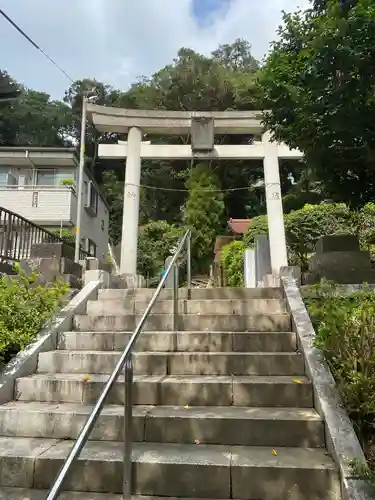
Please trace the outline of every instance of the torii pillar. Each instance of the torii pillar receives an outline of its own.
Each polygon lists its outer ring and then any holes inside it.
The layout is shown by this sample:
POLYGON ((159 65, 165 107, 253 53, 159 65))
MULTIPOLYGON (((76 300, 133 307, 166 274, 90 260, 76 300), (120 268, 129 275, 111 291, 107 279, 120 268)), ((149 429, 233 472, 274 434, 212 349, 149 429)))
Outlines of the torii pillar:
POLYGON ((128 275, 137 276, 137 252, 139 225, 140 192, 141 170, 141 153, 142 133, 141 128, 133 127, 129 129, 127 143, 127 152, 124 191, 123 212, 121 248, 120 274, 128 275))

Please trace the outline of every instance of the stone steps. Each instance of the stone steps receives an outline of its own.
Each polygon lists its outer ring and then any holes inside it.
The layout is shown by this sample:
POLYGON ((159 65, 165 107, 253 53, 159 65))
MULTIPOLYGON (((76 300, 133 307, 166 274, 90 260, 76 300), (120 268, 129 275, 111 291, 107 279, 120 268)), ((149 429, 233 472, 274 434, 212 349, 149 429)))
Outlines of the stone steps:
MULTIPOLYGON (((286 313, 286 309, 285 302, 280 299, 265 299, 235 300, 231 299, 223 300, 214 299, 209 301, 193 300, 178 300, 178 309, 180 314, 235 314, 239 315, 262 314, 275 314, 286 313)), ((114 300, 102 298, 96 301, 88 301, 87 306, 87 314, 92 315, 116 315, 125 314, 138 315, 143 314, 148 305, 149 301, 128 299, 123 298, 114 300)), ((156 302, 152 312, 155 314, 170 314, 173 310, 173 300, 161 300, 156 302)))
MULTIPOLYGON (((308 408, 313 407, 313 395, 311 383, 306 377, 276 376, 208 376, 201 375, 189 376, 164 376, 136 375, 134 379, 133 396, 133 403, 139 405, 216 406, 285 407, 308 408)), ((108 375, 91 374, 88 380, 82 374, 60 373, 38 374, 17 379, 16 384, 16 399, 21 401, 62 402, 75 402, 87 404, 94 404, 104 388, 105 383, 108 379, 108 375)), ((124 404, 124 378, 120 376, 108 397, 107 404, 124 404)))
MULTIPOLYGON (((139 442, 181 443, 194 444, 196 440, 203 444, 216 444, 231 445, 324 448, 324 423, 313 408, 266 408, 220 407, 133 406, 133 440, 139 442)), ((61 439, 76 439, 92 409, 93 405, 83 405, 79 403, 46 403, 17 401, 0 407, 0 436, 10 436, 61 439)), ((122 441, 124 436, 124 409, 122 405, 106 405, 91 435, 89 440, 102 441, 122 441)))
MULTIPOLYGON (((201 289, 193 288, 188 292, 186 288, 179 289, 178 295, 179 299, 200 300, 198 301, 213 300, 242 300, 265 299, 284 299, 281 289, 272 287, 268 288, 255 288, 251 289, 222 287, 224 288, 211 288, 201 289)), ((136 289, 103 289, 99 290, 98 295, 99 300, 105 299, 108 300, 114 300, 126 298, 130 299, 150 301, 154 294, 155 289, 138 288, 136 289)), ((158 300, 172 300, 172 289, 163 289, 160 294, 158 300)))
MULTIPOLYGON (((281 314, 225 315, 227 314, 182 314, 178 316, 177 324, 174 328, 171 314, 151 314, 146 321, 143 328, 144 331, 172 331, 176 330, 181 331, 221 331, 244 332, 256 331, 260 332, 277 331, 288 331, 291 327, 290 317, 287 313, 281 314)), ((112 332, 121 331, 134 331, 142 316, 116 313, 116 315, 76 315, 73 324, 74 330, 79 331, 108 331, 112 332)))
MULTIPOLYGON (((40 490, 17 488, 0 488, 0 500, 19 500, 23 499, 32 500, 45 500, 47 494, 47 490, 40 490)), ((80 492, 71 492, 62 492, 59 497, 59 500, 123 500, 123 496, 115 494, 80 492)), ((131 500, 166 500, 166 497, 158 497, 146 496, 132 495, 131 500)), ((176 497, 168 497, 168 500, 181 500, 176 497)), ((189 500, 199 500, 197 499, 186 499, 189 500)))
MULTIPOLYGON (((251 290, 225 289, 191 289, 191 300, 186 301, 187 290, 180 290, 178 323, 172 331, 172 290, 164 289, 153 313, 146 323, 134 351, 132 490, 136 500, 218 499, 257 500, 341 500, 337 469, 326 449, 324 422, 314 408, 313 387, 305 373, 304 359, 299 350, 280 288, 266 288, 251 290)), ((16 380, 14 401, 0 406, 0 499, 14 500, 24 498, 43 500, 121 355, 154 292, 146 289, 129 290, 100 290, 98 301, 89 302, 87 313, 75 317, 71 330, 58 335, 56 351, 40 353, 36 373, 16 380)), ((67 492, 60 500, 120 500, 122 487, 124 422, 124 376, 120 375, 106 400, 106 404, 79 458, 75 463, 63 487, 67 492)))
MULTIPOLYGON (((145 495, 232 499, 247 500, 265 499, 270 500, 290 499, 319 500, 340 499, 334 463, 324 450, 305 448, 291 448, 148 443, 134 443, 132 456, 133 466, 133 493, 145 495)), ((46 489, 50 487, 71 448, 71 442, 63 440, 11 437, 0 437, 1 486, 46 489)), ((89 441, 84 448, 65 484, 66 490, 106 493, 122 493, 123 442, 89 441)))
MULTIPOLYGON (((297 347, 296 336, 294 332, 214 332, 207 331, 185 332, 150 332, 142 333, 135 346, 135 351, 177 352, 291 352, 296 351, 297 347)), ((60 333, 58 341, 58 349, 67 350, 79 350, 122 351, 130 339, 133 332, 103 332, 99 331, 93 332, 73 332, 60 333)))
MULTIPOLYGON (((267 353, 217 352, 206 353, 198 352, 138 352, 133 355, 134 374, 139 375, 232 375, 238 376, 257 375, 265 376, 304 375, 304 359, 300 353, 267 353)), ((41 353, 39 357, 38 366, 38 373, 53 373, 109 374, 113 372, 121 356, 121 352, 107 351, 84 351, 60 350, 41 353)))
MULTIPOLYGON (((0 488, 0 500, 45 500, 47 496, 47 490, 39 490, 24 488, 0 488)), ((80 492, 71 492, 62 492, 59 497, 59 500, 123 500, 122 495, 111 494, 80 492)), ((132 496, 132 500, 166 500, 164 499, 158 499, 155 497, 148 497, 132 496)), ((171 499, 169 500, 178 500, 176 499, 171 499)))

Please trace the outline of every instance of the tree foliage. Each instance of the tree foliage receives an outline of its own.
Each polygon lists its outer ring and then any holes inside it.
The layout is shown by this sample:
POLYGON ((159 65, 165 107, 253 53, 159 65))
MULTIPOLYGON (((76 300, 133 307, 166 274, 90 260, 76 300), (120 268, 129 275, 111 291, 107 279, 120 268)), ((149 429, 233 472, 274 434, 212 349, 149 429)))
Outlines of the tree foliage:
POLYGON ((284 16, 284 24, 279 33, 280 39, 273 44, 273 48, 259 76, 259 89, 263 108, 269 110, 265 120, 277 139, 302 150, 317 179, 322 181, 327 192, 334 200, 347 202, 352 206, 360 206, 373 199, 375 175, 374 163, 375 129, 373 118, 375 109, 374 87, 375 67, 375 4, 371 0, 345 1, 330 0, 322 1, 316 0, 313 9, 284 16))
POLYGON ((245 246, 243 241, 234 241, 227 245, 226 245, 221 249, 220 260, 227 278, 227 282, 228 286, 235 287, 240 287, 244 285, 244 258, 245 246))
POLYGON ((147 277, 152 278, 162 271, 166 258, 173 253, 173 250, 177 244, 183 233, 182 229, 174 225, 170 225, 165 221, 151 221, 140 228, 138 251, 138 269, 139 273, 147 277))
POLYGON ((208 167, 201 165, 191 170, 186 186, 190 190, 183 214, 183 221, 186 226, 192 229, 192 264, 196 271, 207 271, 207 266, 212 260, 214 248, 214 242, 216 237, 223 225, 223 216, 225 207, 218 177, 208 167))

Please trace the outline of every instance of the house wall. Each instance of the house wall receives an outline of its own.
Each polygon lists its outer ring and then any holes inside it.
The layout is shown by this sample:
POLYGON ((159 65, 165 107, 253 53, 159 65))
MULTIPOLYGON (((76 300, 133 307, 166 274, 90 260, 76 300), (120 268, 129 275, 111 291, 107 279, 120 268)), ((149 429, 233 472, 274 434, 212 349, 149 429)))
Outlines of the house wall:
MULTIPOLYGON (((81 196, 83 196, 82 203, 83 208, 82 213, 81 238, 90 238, 97 246, 97 252, 96 256, 100 259, 106 262, 108 254, 108 245, 109 239, 108 235, 109 227, 109 212, 103 200, 99 194, 97 216, 92 216, 86 208, 84 207, 86 203, 84 189, 81 196)), ((70 218, 74 225, 76 220, 77 212, 77 194, 74 194, 74 200, 71 206, 71 213, 70 218)), ((83 182, 89 182, 90 180, 87 174, 85 172, 83 182)))
MULTIPOLYGON (((30 168, 7 167, 7 171, 19 182, 19 176, 25 175, 25 187, 18 186, 14 188, 5 186, 0 184, 0 206, 24 217, 35 223, 51 230, 55 230, 61 227, 74 229, 77 215, 77 195, 75 187, 65 186, 32 186, 35 176, 30 168)), ((90 239, 97 245, 96 256, 103 261, 107 261, 108 246, 109 212, 99 193, 97 215, 90 214, 85 207, 87 201, 83 189, 82 198, 82 213, 81 236, 85 240, 90 239)), ((76 168, 61 167, 57 177, 69 179, 75 177, 76 168)), ((90 183, 90 177, 84 172, 84 182, 90 183)))
POLYGON ((49 221, 56 223, 62 221, 64 226, 70 224, 70 209, 73 193, 71 188, 67 187, 35 189, 13 189, 0 186, 0 206, 24 217, 37 224, 44 224, 49 221))

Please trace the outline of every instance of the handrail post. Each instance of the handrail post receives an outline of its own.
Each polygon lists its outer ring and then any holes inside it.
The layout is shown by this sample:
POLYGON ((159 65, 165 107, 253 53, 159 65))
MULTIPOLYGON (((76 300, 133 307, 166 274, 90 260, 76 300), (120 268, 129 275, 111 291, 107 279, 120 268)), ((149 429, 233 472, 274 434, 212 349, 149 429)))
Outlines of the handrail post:
POLYGON ((131 500, 131 491, 132 483, 131 485, 132 473, 132 407, 133 371, 132 356, 131 352, 129 357, 125 364, 124 371, 124 392, 125 390, 124 399, 124 446, 123 469, 123 500, 131 500))
POLYGON ((179 265, 175 264, 172 271, 173 275, 172 301, 173 302, 172 307, 173 307, 172 316, 172 331, 176 331, 177 329, 178 317, 178 290, 179 286, 178 279, 178 266, 179 265))
POLYGON ((191 291, 191 282, 192 278, 191 271, 191 231, 188 236, 186 241, 187 247, 187 298, 190 299, 191 291))

